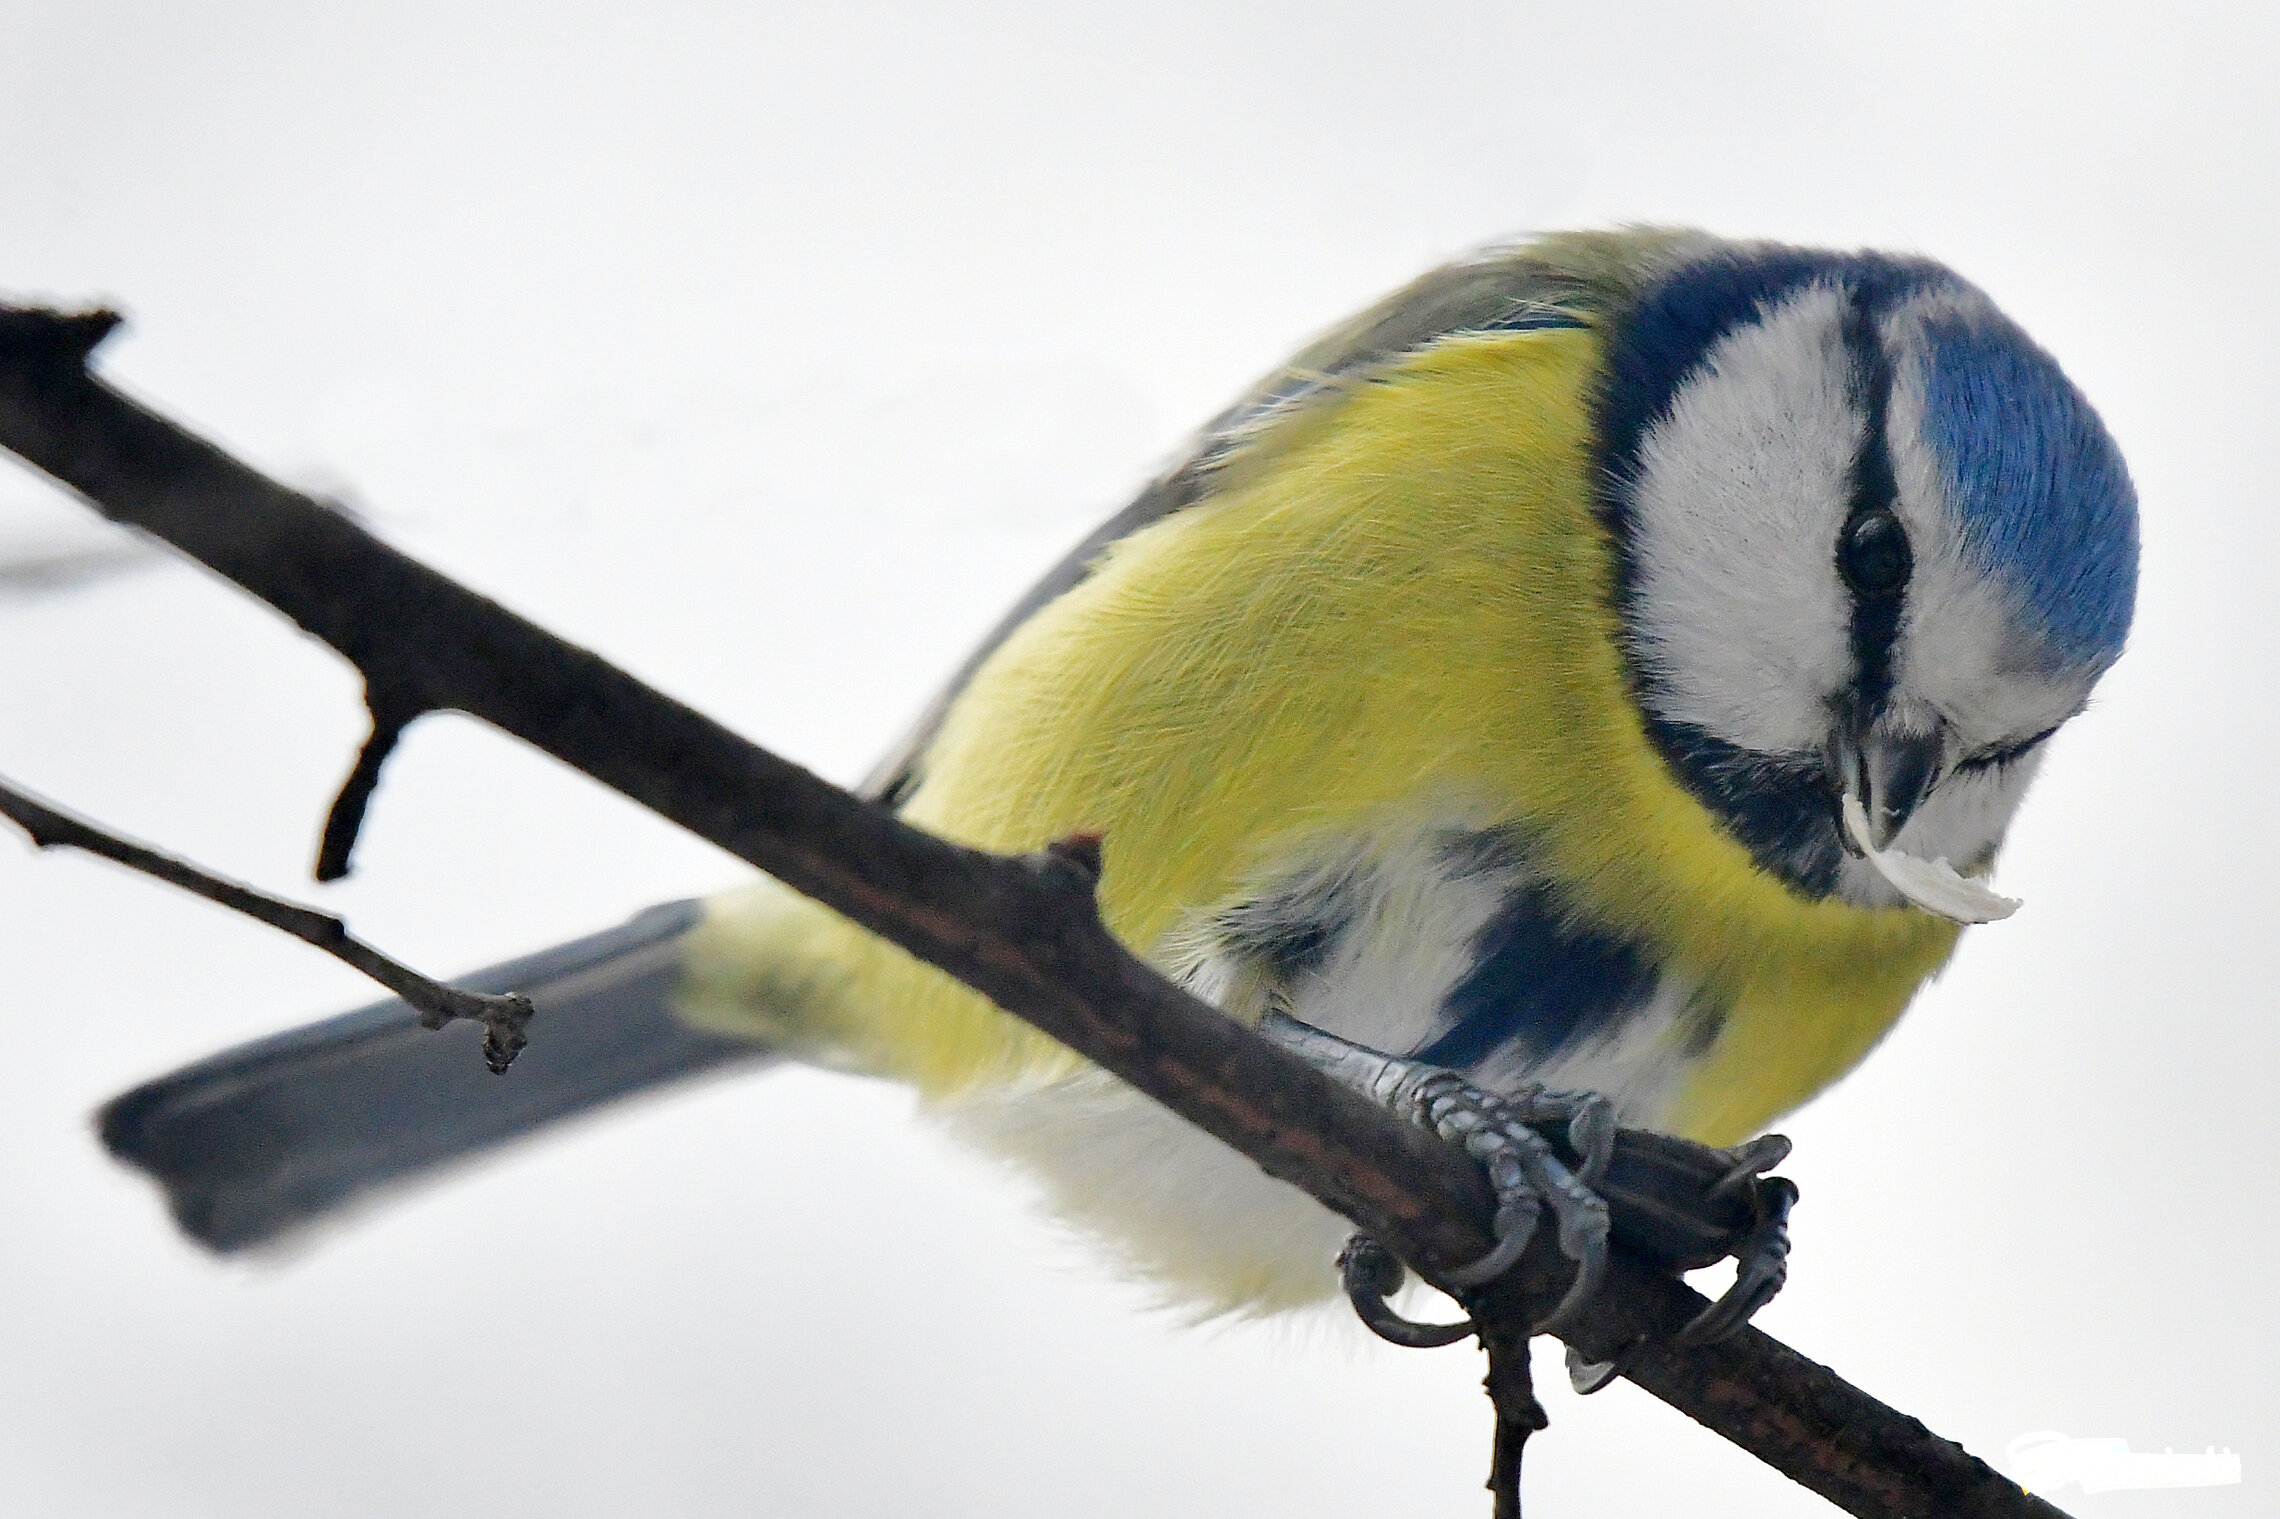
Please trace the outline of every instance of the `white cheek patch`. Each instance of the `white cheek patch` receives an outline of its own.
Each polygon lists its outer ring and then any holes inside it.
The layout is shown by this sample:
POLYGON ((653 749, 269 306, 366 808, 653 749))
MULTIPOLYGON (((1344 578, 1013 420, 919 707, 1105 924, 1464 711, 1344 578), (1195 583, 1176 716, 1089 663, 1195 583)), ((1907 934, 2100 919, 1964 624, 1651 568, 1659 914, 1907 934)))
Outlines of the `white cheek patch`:
POLYGON ((1817 746, 1825 728, 1824 696, 1844 684, 1850 668, 1850 604, 1833 566, 1834 544, 1849 503, 1849 478, 1863 427, 1851 397, 1843 324, 1848 298, 1834 286, 1814 286, 1722 339, 1642 442, 1632 496, 1633 605, 1641 659, 1666 719, 1695 725, 1742 747, 1777 752, 1817 746))

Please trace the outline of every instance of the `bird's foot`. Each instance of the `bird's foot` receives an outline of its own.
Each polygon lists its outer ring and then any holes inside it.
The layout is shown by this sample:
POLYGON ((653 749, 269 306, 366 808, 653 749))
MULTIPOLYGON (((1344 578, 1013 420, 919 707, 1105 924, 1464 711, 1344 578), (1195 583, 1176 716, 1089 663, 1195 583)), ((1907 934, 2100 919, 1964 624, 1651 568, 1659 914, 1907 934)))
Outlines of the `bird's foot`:
MULTIPOLYGON (((1269 1014, 1259 1031, 1339 1080, 1464 1149, 1484 1166, 1497 1206, 1491 1227, 1497 1243, 1480 1259, 1441 1274, 1457 1288, 1482 1286, 1504 1275, 1522 1256, 1546 1207, 1553 1213, 1563 1252, 1576 1263, 1576 1275, 1559 1303, 1535 1329, 1556 1333, 1596 1291, 1606 1272, 1610 1234, 1608 1206, 1593 1188, 1611 1157, 1616 1127, 1610 1105, 1598 1095, 1552 1092, 1530 1083, 1509 1094, 1491 1094, 1444 1068, 1372 1051, 1280 1014, 1269 1014), (1535 1125, 1560 1125, 1581 1163, 1570 1169, 1535 1125)), ((1368 1264, 1375 1258, 1350 1246, 1341 1262, 1348 1293, 1366 1323, 1384 1335, 1390 1321, 1409 1326, 1388 1336, 1402 1343, 1432 1343, 1399 1336, 1455 1326, 1422 1326, 1398 1318, 1383 1300, 1400 1279, 1368 1264)))
POLYGON ((1784 1135, 1768 1134, 1716 1153, 1730 1165, 1725 1175, 1708 1190, 1711 1202, 1736 1195, 1748 1198, 1756 1219, 1732 1252, 1738 1266, 1735 1280, 1723 1295, 1680 1330, 1676 1338, 1680 1345, 1707 1345, 1725 1339, 1743 1327, 1785 1284, 1789 1249, 1788 1216, 1799 1196, 1798 1187, 1786 1178, 1763 1175, 1789 1155, 1792 1143, 1784 1135))
MULTIPOLYGON (((1677 1270, 1695 1269, 1729 1257, 1737 1262, 1736 1278, 1726 1291, 1672 1336, 1679 1346, 1715 1344, 1741 1329, 1784 1286, 1789 1248, 1787 1220, 1799 1194, 1793 1181, 1763 1174, 1789 1155, 1791 1143, 1782 1135, 1766 1135, 1723 1150, 1704 1146, 1666 1134, 1626 1133, 1627 1159, 1618 1163, 1608 1192, 1623 1203, 1653 1216, 1661 1230, 1641 1239, 1635 1214, 1627 1243, 1677 1270), (1651 1153, 1660 1157, 1652 1171, 1639 1165, 1651 1153)), ((1566 1356, 1571 1383, 1580 1394, 1599 1390, 1622 1372, 1622 1357, 1595 1363, 1571 1348, 1566 1356)))
MULTIPOLYGON (((1792 1181, 1763 1174, 1789 1155, 1789 1140, 1769 1134, 1723 1150, 1666 1135, 1625 1130, 1623 1157, 1609 1174, 1618 1143, 1611 1108, 1602 1096, 1547 1091, 1531 1084, 1505 1096, 1484 1091, 1444 1068, 1372 1051, 1280 1014, 1270 1014, 1260 1031, 1334 1078, 1465 1148, 1485 1165, 1497 1202, 1494 1248, 1479 1260, 1441 1275, 1459 1288, 1485 1285, 1511 1268, 1524 1252, 1546 1205, 1554 1211, 1564 1252, 1577 1263, 1577 1275, 1559 1304, 1535 1329, 1555 1333, 1588 1301, 1604 1276, 1611 1233, 1608 1197, 1629 1208, 1624 1234, 1629 1247, 1675 1270, 1691 1270, 1731 1256, 1739 1268, 1729 1289, 1676 1334, 1680 1345, 1709 1345, 1737 1331, 1784 1286, 1789 1248, 1787 1219, 1799 1193, 1792 1181), (1564 1159, 1537 1126, 1565 1140, 1572 1162, 1564 1159)), ((1386 1301, 1403 1281, 1403 1266, 1381 1243, 1357 1234, 1338 1259, 1345 1291, 1365 1324, 1395 1343, 1420 1347, 1451 1343, 1472 1331, 1471 1320, 1432 1325, 1404 1319, 1386 1301)), ((1570 1377, 1579 1391, 1595 1391, 1620 1373, 1620 1361, 1592 1362, 1570 1351, 1570 1377)))

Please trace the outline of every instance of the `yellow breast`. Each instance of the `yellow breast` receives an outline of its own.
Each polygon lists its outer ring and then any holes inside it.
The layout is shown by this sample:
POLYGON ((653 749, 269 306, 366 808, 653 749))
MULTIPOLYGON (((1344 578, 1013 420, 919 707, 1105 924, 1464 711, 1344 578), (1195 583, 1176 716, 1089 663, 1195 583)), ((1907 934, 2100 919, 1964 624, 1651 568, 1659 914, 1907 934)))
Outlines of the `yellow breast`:
MULTIPOLYGON (((1762 872, 1674 780, 1646 737, 1624 681, 1610 601, 1612 551, 1592 511, 1590 394, 1600 350, 1587 330, 1547 330, 1446 339, 1261 440, 1210 498, 1124 540, 1082 584, 1034 615, 983 668, 950 713, 903 814, 918 825, 987 848, 1020 851, 1078 829, 1105 833, 1104 913, 1119 935, 1144 951, 1302 840, 1425 802, 1519 829, 1570 907, 1705 985, 1730 1014, 1681 1096, 1678 1127, 1712 1143, 1735 1139, 1812 1094, 1863 1055, 1953 946, 1955 929, 1912 910, 1870 910, 1803 898, 1762 872)), ((1065 1070, 1071 1058, 932 971, 815 913, 791 927, 781 898, 766 893, 721 911, 697 947, 701 1018, 785 1035, 789 1014, 843 1059, 942 1090, 1011 1075, 1065 1070)))

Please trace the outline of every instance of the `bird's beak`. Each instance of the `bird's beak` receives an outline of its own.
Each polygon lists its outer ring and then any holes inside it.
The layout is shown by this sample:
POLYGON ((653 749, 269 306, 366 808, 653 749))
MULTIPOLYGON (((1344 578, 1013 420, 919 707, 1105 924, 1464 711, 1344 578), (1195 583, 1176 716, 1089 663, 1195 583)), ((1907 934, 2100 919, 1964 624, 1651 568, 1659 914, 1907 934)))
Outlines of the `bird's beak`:
MULTIPOLYGON (((1861 799, 1876 849, 1885 849, 1940 781, 1944 773, 1947 747, 1945 729, 1937 727, 1925 734, 1879 732, 1872 726, 1864 732, 1848 724, 1841 726, 1831 742, 1827 760, 1834 804, 1839 807, 1848 791, 1861 799)), ((1849 854, 1860 852, 1840 821, 1837 832, 1849 854)))

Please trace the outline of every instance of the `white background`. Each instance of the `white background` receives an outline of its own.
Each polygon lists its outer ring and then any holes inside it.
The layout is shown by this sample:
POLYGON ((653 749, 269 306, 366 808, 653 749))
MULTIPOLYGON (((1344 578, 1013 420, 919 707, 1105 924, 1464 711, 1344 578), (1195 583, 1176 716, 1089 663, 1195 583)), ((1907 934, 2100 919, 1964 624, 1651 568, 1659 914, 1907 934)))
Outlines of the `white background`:
MULTIPOLYGON (((1763 1326, 1984 1455, 2030 1429, 2244 1453, 2242 1488, 2060 1498, 2086 1516, 2268 1514, 2280 1437, 2275 1381, 2272 928, 2280 537, 2273 505, 2275 25, 2259 6, 1269 5, 134 4, 0 0, 0 290, 128 308, 109 373, 287 479, 346 499, 389 538, 825 774, 853 779, 1006 602, 1224 400, 1314 330, 1461 246, 1512 230, 1638 219, 1938 255, 1981 283, 2066 363, 2122 439, 2145 501, 2144 589, 2133 651, 2054 753, 1999 878, 2027 909, 1981 931, 1864 1070, 1788 1124, 1803 1190, 1792 1284, 1763 1326)), ((281 1264, 216 1264, 176 1239, 147 1189, 99 1156, 86 1117, 107 1094, 179 1061, 371 996, 324 958, 98 864, 1 846, 0 1514, 73 1516, 1478 1515, 1488 1425, 1474 1351, 1392 1352, 1341 1322, 1185 1330, 1033 1218, 1015 1185, 916 1127, 897 1092, 805 1073, 723 1085, 590 1125, 370 1218, 281 1264)), ((362 727, 346 668, 201 571, 156 559, 83 590, 0 601, 0 772, 221 868, 338 906, 374 941, 439 972, 497 959, 739 877, 733 863, 518 746, 455 719, 423 725, 391 768, 351 885, 306 885, 317 822, 362 727)), ((1627 1386, 1582 1402, 1553 1374, 1528 1481, 1541 1515, 1804 1515, 1830 1510, 1627 1386)), ((103 543, 110 531, 25 472, 0 466, 7 555, 103 543)))

